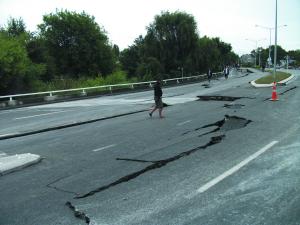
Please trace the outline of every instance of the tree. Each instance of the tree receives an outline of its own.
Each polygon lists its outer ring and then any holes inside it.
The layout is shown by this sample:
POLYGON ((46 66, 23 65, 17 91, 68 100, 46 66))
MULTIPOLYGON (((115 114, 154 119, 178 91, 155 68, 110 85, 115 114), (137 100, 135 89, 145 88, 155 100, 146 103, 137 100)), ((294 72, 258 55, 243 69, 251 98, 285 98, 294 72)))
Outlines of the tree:
POLYGON ((140 68, 139 69, 141 63, 142 65, 142 60, 143 56, 142 55, 143 50, 144 40, 142 36, 139 36, 136 40, 135 38, 134 44, 123 50, 120 54, 120 60, 122 67, 122 69, 126 71, 128 75, 128 77, 139 77, 141 80, 144 74, 145 75, 140 68))
POLYGON ((232 50, 231 45, 222 41, 218 38, 210 38, 206 37, 200 38, 197 33, 197 26, 193 16, 183 12, 177 12, 173 13, 167 12, 163 12, 156 16, 154 22, 147 27, 147 33, 144 38, 141 36, 135 40, 134 44, 128 48, 122 51, 120 58, 122 68, 128 72, 132 76, 133 74, 141 78, 153 79, 158 76, 165 78, 170 78, 180 75, 182 69, 185 75, 189 75, 198 72, 205 72, 209 66, 213 70, 221 70, 224 65, 235 64, 239 58, 232 50))
POLYGON ((26 27, 24 22, 22 18, 17 19, 13 18, 10 18, 7 23, 7 27, 6 30, 9 36, 13 37, 17 37, 19 36, 27 33, 26 31, 26 27))
POLYGON ((30 41, 30 33, 26 31, 26 27, 25 24, 21 18, 18 19, 10 18, 7 23, 6 27, 1 27, 0 32, 0 94, 14 94, 29 91, 35 81, 39 80, 42 75, 45 74, 46 69, 44 64, 38 63, 33 63, 28 56, 27 45, 30 41))
POLYGON ((109 44, 107 35, 99 26, 95 21, 94 17, 92 17, 83 12, 79 14, 75 12, 70 12, 66 10, 64 11, 58 11, 54 14, 45 15, 43 18, 43 24, 38 25, 41 38, 45 41, 49 54, 54 60, 58 74, 68 77, 78 78, 82 76, 96 76, 100 74, 105 76, 106 75, 112 73, 115 67, 115 59, 112 48, 109 44))
POLYGON ((31 34, 30 39, 27 41, 26 46, 28 56, 33 63, 40 64, 44 64, 46 69, 44 74, 39 78, 44 81, 50 81, 55 78, 55 76, 57 73, 57 71, 54 57, 50 55, 46 44, 45 40, 43 39, 38 35, 31 34))
MULTIPOLYGON (((281 46, 277 45, 277 62, 279 65, 279 61, 282 60, 286 57, 287 53, 281 46)), ((274 45, 272 46, 271 47, 273 54, 271 54, 271 58, 273 59, 272 61, 274 64, 274 51, 275 47, 274 45)))
POLYGON ((202 72, 207 71, 208 67, 209 68, 214 71, 219 69, 221 62, 219 61, 220 57, 220 53, 221 54, 218 48, 218 46, 216 42, 206 36, 202 37, 204 38, 199 39, 198 45, 199 65, 199 70, 202 72))
POLYGON ((154 22, 147 28, 147 33, 145 37, 145 43, 144 50, 145 58, 149 57, 153 57, 157 59, 161 64, 163 73, 170 73, 171 71, 178 70, 178 68, 183 67, 187 70, 195 71, 195 67, 189 67, 185 64, 195 57, 195 52, 197 44, 198 37, 197 30, 197 26, 195 20, 193 16, 183 12, 176 12, 172 13, 168 12, 164 12, 160 15, 156 15, 154 22))
POLYGON ((11 37, 4 33, 0 33, 0 88, 0 94, 3 95, 10 94, 14 94, 22 92, 29 90, 30 84, 33 81, 39 78, 39 76, 45 72, 44 66, 40 64, 33 64, 28 57, 25 45, 23 39, 18 39, 18 37, 11 37))
POLYGON ((295 60, 294 64, 293 62, 292 65, 299 66, 300 66, 300 50, 292 50, 287 53, 288 54, 290 59, 295 60))

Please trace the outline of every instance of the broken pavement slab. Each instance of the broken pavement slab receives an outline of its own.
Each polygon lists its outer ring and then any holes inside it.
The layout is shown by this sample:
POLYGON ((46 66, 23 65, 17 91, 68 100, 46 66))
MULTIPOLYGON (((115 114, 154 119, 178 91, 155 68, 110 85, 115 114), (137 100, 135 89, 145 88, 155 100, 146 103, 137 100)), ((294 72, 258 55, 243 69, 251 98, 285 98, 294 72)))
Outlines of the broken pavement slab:
POLYGON ((29 153, 19 154, 9 156, 4 153, 2 153, 0 157, 0 176, 19 170, 37 163, 40 162, 42 158, 38 155, 29 153))

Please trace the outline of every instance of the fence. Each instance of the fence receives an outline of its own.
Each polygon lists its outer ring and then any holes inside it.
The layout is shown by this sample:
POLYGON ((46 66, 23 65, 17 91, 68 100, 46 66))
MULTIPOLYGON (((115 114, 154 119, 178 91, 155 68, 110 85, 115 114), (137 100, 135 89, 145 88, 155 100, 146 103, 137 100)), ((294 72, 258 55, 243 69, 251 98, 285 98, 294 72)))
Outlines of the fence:
MULTIPOLYGON (((125 91, 129 91, 134 89, 143 90, 151 88, 156 81, 148 81, 146 82, 129 83, 123 84, 107 85, 91 87, 79 88, 62 90, 58 90, 32 93, 19 94, 0 96, 0 107, 13 106, 25 104, 29 104, 46 102, 53 101, 63 101, 69 99, 75 99, 82 98, 86 96, 96 96, 115 93, 121 93, 125 91)), ((206 80, 207 76, 205 73, 201 75, 193 76, 176 78, 168 79, 163 80, 164 85, 177 85, 185 83, 196 82, 206 80)), ((218 76, 222 75, 222 71, 217 73, 213 73, 213 77, 217 78, 218 76)))

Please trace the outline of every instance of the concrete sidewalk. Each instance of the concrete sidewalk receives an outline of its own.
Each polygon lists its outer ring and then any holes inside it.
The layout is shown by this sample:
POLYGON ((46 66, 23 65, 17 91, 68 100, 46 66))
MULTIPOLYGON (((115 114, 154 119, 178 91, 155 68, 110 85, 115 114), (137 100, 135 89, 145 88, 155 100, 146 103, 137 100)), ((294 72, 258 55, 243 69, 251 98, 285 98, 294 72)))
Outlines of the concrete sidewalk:
POLYGON ((10 156, 5 153, 1 152, 3 153, 0 153, 0 176, 19 170, 37 163, 41 161, 42 158, 38 155, 28 153, 13 155, 10 156))

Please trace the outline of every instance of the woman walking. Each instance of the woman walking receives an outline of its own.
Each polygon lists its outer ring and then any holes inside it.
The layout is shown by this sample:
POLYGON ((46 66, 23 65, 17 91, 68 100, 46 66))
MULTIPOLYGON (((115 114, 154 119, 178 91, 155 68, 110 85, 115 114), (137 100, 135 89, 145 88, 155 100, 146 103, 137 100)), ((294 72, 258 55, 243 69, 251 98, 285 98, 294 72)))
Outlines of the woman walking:
POLYGON ((163 118, 162 113, 163 108, 162 95, 163 93, 161 88, 161 84, 159 80, 158 79, 154 87, 154 94, 155 106, 153 110, 149 113, 149 116, 152 117, 153 112, 156 111, 157 108, 159 112, 159 117, 162 118, 163 118))

